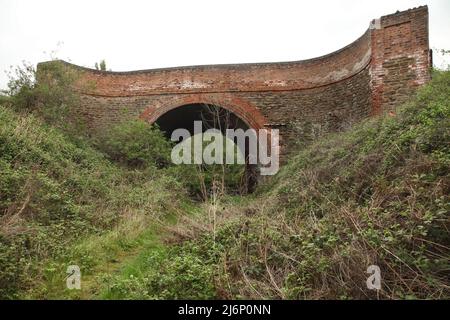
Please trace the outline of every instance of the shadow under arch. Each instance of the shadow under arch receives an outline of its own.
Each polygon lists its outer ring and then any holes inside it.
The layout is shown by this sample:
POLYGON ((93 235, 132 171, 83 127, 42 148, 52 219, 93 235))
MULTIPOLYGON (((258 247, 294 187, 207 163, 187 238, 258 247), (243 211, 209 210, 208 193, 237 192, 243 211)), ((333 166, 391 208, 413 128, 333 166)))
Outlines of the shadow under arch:
POLYGON ((189 131, 191 135, 194 135, 194 121, 202 121, 202 133, 209 129, 215 129, 220 131, 224 134, 226 134, 226 129, 240 129, 245 130, 253 128, 249 124, 234 113, 220 106, 215 105, 194 103, 177 107, 170 110, 158 117, 153 123, 157 124, 169 139, 175 129, 185 129, 189 131))
POLYGON ((163 103, 154 105, 147 108, 140 114, 140 118, 143 119, 151 124, 155 123, 161 116, 175 109, 188 105, 207 105, 219 107, 232 113, 242 120, 248 127, 257 130, 264 128, 267 124, 267 120, 260 110, 250 103, 245 100, 235 97, 229 94, 222 94, 220 98, 216 97, 212 97, 206 94, 196 94, 180 97, 176 97, 167 100, 163 103))
MULTIPOLYGON (((164 113, 160 112, 155 112, 150 119, 147 117, 141 117, 153 124, 157 124, 161 131, 163 131, 169 140, 176 129, 186 129, 192 136, 196 134, 194 124, 195 121, 201 121, 201 125, 202 133, 210 129, 215 129, 226 135, 226 129, 241 129, 245 131, 249 129, 253 129, 257 130, 263 127, 263 122, 257 122, 258 118, 249 118, 243 119, 235 113, 236 107, 231 110, 218 104, 196 103, 189 103, 178 106, 165 108, 164 113)), ((246 193, 252 193, 257 185, 258 177, 258 165, 248 164, 249 139, 245 140, 245 148, 243 156, 246 160, 244 173, 242 179, 243 188, 241 189, 246 193)), ((245 111, 237 110, 241 114, 245 111)), ((232 142, 237 143, 236 139, 232 142)))

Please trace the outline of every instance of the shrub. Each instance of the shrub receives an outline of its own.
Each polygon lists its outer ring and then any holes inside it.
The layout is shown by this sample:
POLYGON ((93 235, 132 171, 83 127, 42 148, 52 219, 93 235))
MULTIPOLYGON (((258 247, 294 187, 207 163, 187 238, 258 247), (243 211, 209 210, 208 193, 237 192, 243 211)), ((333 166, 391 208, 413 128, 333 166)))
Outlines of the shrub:
POLYGON ((173 166, 167 169, 168 173, 176 178, 186 187, 191 196, 203 200, 207 200, 208 196, 214 191, 217 191, 223 194, 240 194, 243 190, 243 180, 245 167, 242 165, 222 165, 218 164, 208 165, 196 165, 183 165, 173 166), (219 190, 212 190, 216 188, 219 190))
MULTIPOLYGON (((221 194, 239 194, 244 192, 245 165, 235 164, 204 164, 184 164, 172 166, 168 170, 169 174, 175 177, 186 186, 191 195, 206 201, 212 192, 217 192, 221 194)), ((182 142, 182 144, 191 144, 191 159, 194 159, 194 140, 192 136, 190 139, 182 142)), ((224 139, 224 145, 222 159, 225 159, 226 149, 226 141, 231 142, 233 140, 224 139)), ((241 157, 233 141, 233 145, 236 159, 241 157)), ((210 142, 204 140, 203 147, 205 148, 210 142)))
POLYGON ((72 86, 79 76, 76 70, 66 67, 64 64, 53 61, 52 63, 42 64, 38 72, 33 65, 24 62, 22 66, 18 66, 9 73, 9 77, 8 88, 5 92, 8 96, 10 104, 15 110, 21 113, 30 113, 43 119, 48 123, 65 131, 74 135, 80 135, 83 131, 78 129, 84 125, 74 112, 79 101, 78 95, 72 90, 72 86))
POLYGON ((0 92, 0 105, 9 105, 11 102, 11 100, 9 96, 3 95, 0 92))
POLYGON ((139 168, 157 167, 159 168, 167 166, 170 162, 171 143, 166 139, 164 135, 159 129, 157 125, 151 125, 141 120, 128 120, 114 126, 97 140, 98 147, 106 153, 113 160, 132 167, 139 168))

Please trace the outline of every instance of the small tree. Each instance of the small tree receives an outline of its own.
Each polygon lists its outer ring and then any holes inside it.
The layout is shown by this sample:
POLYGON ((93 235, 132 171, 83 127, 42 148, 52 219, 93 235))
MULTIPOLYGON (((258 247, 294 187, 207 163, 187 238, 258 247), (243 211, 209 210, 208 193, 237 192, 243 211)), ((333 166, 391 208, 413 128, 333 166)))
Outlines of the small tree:
POLYGON ((95 65, 95 69, 97 70, 106 71, 106 62, 103 58, 100 62, 101 63, 97 63, 96 61, 95 65))

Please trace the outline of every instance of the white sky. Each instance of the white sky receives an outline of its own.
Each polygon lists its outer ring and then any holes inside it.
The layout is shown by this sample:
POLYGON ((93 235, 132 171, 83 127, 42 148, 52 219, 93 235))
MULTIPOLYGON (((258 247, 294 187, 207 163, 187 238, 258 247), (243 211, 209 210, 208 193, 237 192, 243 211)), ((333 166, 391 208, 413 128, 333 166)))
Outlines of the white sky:
MULTIPOLYGON (((5 72, 12 65, 19 65, 23 60, 33 63, 50 59, 51 52, 58 49, 56 56, 76 64, 91 67, 99 60, 106 59, 108 69, 119 71, 191 65, 256 62, 289 61, 311 58, 332 52, 350 43, 364 33, 373 18, 425 4, 429 4, 430 16, 430 39, 432 48, 450 49, 450 0, 374 0, 370 1, 356 0, 329 1, 321 0, 302 1, 264 0, 185 0, 121 1, 107 0, 103 1, 85 0, 0 0, 0 88, 6 88, 7 78, 5 72)), ((444 64, 435 53, 436 64, 444 64)))

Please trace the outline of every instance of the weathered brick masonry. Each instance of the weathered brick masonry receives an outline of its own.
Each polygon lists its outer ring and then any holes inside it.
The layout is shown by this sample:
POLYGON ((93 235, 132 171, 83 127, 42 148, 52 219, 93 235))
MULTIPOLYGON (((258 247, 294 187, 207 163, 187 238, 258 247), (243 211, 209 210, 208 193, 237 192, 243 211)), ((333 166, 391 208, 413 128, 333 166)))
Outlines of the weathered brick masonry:
POLYGON ((38 72, 45 64, 56 63, 79 70, 81 76, 76 87, 81 97, 81 103, 77 112, 84 119, 92 130, 98 130, 124 119, 140 117, 154 123, 160 116, 173 109, 185 105, 197 103, 213 104, 230 110, 253 128, 280 128, 283 149, 284 153, 297 142, 312 139, 325 132, 340 130, 371 115, 378 114, 405 100, 416 88, 429 80, 430 59, 428 37, 428 10, 426 6, 386 16, 373 20, 368 30, 357 40, 339 51, 314 59, 292 62, 199 66, 124 72, 106 72, 84 68, 61 61, 46 62, 38 65, 38 72))

